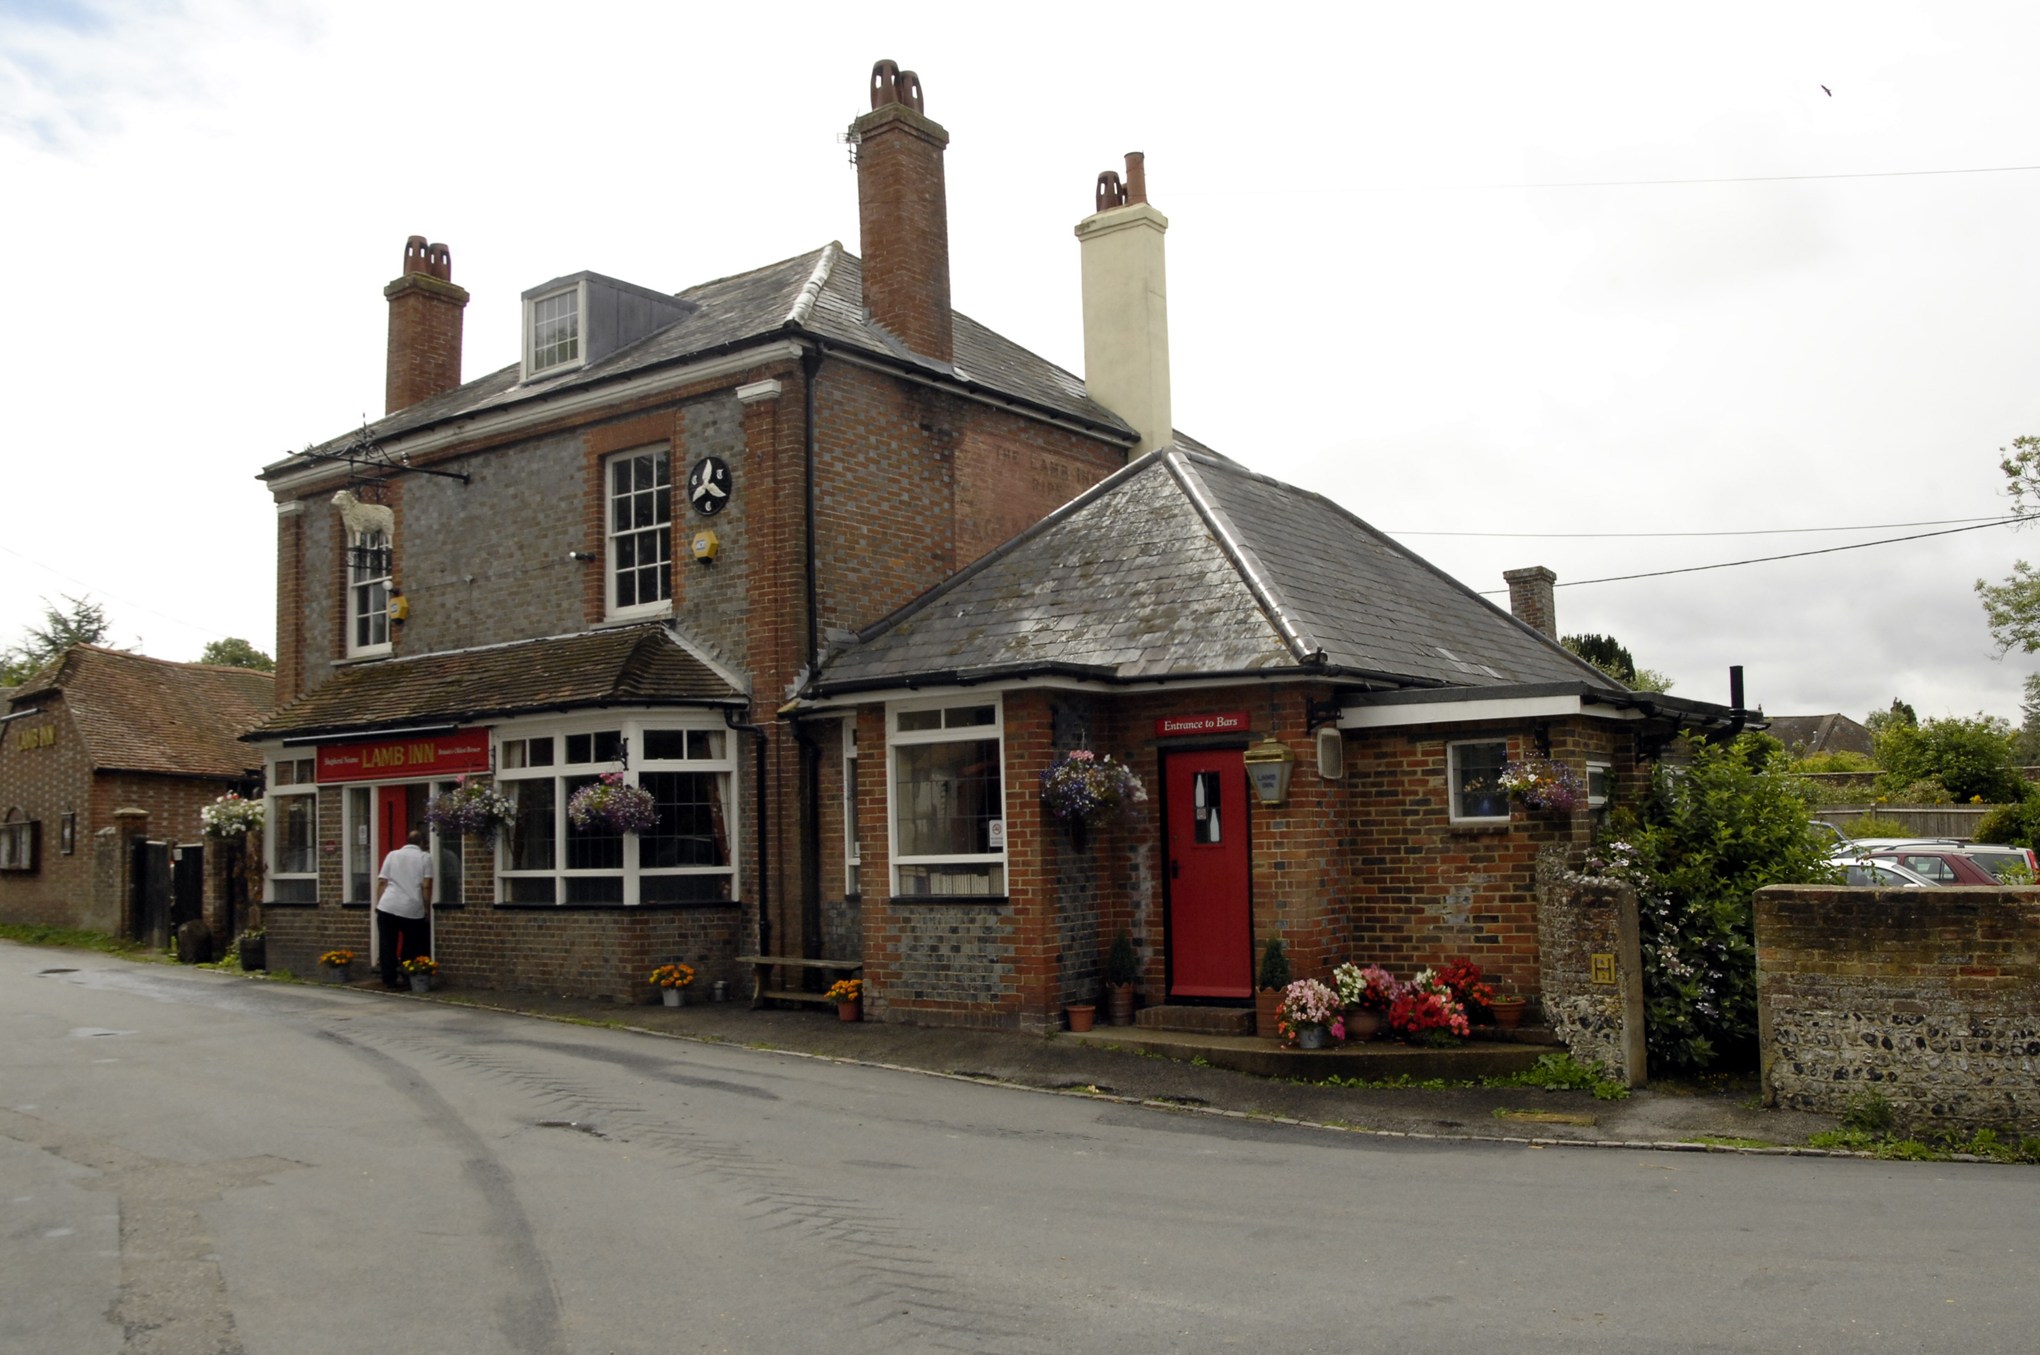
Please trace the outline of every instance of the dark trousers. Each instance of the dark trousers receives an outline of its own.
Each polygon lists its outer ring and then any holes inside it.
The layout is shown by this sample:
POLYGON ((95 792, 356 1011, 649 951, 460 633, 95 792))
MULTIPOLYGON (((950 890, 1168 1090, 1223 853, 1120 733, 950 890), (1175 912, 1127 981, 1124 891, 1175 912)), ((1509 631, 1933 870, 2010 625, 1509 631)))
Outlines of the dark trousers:
POLYGON ((409 918, 398 916, 377 907, 375 914, 377 929, 381 980, 386 987, 400 987, 405 979, 399 966, 403 960, 429 953, 429 917, 409 918))

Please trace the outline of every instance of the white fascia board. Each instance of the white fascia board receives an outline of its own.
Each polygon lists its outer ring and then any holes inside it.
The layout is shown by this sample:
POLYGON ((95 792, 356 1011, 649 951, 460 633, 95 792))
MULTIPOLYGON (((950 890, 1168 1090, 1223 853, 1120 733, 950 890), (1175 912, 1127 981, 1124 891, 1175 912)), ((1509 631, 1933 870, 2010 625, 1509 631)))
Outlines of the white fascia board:
POLYGON ((1262 692, 1273 686, 1291 686, 1315 680, 1301 673, 1289 682, 1277 684, 1250 675, 1206 680, 1188 679, 1135 682, 1111 682, 1060 675, 1009 678, 967 683, 949 682, 864 690, 822 697, 790 700, 779 709, 782 715, 816 714, 867 705, 979 693, 1007 694, 1030 690, 1053 690, 1107 697, 1136 697, 1166 693, 1175 694, 1188 690, 1228 693, 1242 689, 1262 692))
POLYGON ((1578 695, 1520 698, 1468 699, 1463 696, 1441 698, 1433 702, 1351 706, 1343 707, 1337 725, 1342 730, 1384 729, 1455 723, 1584 716, 1590 718, 1623 721, 1641 718, 1637 712, 1597 703, 1589 706, 1578 695))
MULTIPOLYGON (((597 412, 618 401, 630 400, 722 376, 734 375, 768 362, 797 359, 804 349, 799 342, 781 340, 695 363, 655 371, 614 384, 605 384, 551 398, 533 396, 508 406, 461 417, 454 424, 432 428, 415 435, 401 435, 381 445, 397 460, 420 457, 465 441, 506 439, 525 429, 562 418, 597 412)), ((336 471, 334 463, 315 463, 270 481, 272 492, 280 495, 332 477, 336 471)))

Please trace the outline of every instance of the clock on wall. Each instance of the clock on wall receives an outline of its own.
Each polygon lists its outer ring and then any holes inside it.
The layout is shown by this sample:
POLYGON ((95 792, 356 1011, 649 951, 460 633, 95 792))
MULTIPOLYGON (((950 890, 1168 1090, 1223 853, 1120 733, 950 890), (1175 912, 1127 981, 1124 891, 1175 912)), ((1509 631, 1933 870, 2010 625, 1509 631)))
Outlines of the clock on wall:
POLYGON ((705 516, 712 516, 720 512, 728 503, 732 480, 731 473, 727 463, 718 456, 705 456, 695 462, 689 472, 687 482, 687 496, 695 511, 705 516))

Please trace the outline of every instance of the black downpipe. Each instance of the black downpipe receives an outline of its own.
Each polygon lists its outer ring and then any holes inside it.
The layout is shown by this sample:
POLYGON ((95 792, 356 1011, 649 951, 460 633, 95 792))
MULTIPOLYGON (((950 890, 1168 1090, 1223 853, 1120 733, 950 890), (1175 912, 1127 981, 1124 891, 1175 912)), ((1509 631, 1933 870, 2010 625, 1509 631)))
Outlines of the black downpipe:
POLYGON ((770 885, 767 864, 769 857, 769 823, 766 788, 767 732, 762 726, 737 720, 726 706, 723 711, 726 725, 732 730, 752 735, 755 741, 754 813, 757 850, 758 912, 758 930, 757 955, 771 955, 772 931, 769 910, 770 885))
POLYGON ((802 918, 805 938, 803 949, 807 958, 821 958, 824 952, 822 918, 819 838, 821 800, 820 780, 822 753, 820 742, 810 731, 809 723, 796 719, 791 722, 799 753, 803 781, 801 831, 806 850, 801 853, 802 918))
POLYGON ((816 478, 817 450, 816 423, 816 384, 824 353, 822 345, 818 342, 802 354, 804 417, 804 548, 806 644, 805 657, 810 673, 814 672, 819 660, 818 588, 817 577, 816 478))

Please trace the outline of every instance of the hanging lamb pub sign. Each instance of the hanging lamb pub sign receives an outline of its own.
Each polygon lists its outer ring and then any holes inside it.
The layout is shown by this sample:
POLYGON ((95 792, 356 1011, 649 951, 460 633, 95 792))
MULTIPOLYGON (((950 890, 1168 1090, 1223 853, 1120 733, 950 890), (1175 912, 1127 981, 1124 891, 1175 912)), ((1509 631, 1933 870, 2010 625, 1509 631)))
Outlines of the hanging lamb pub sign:
POLYGON ((424 734, 406 738, 318 746, 317 782, 321 784, 403 779, 490 771, 490 740, 487 728, 475 728, 448 733, 424 734))
POLYGON ((1165 737, 1235 733, 1244 733, 1248 728, 1248 714, 1244 712, 1226 712, 1160 717, 1155 722, 1155 737, 1165 737))

